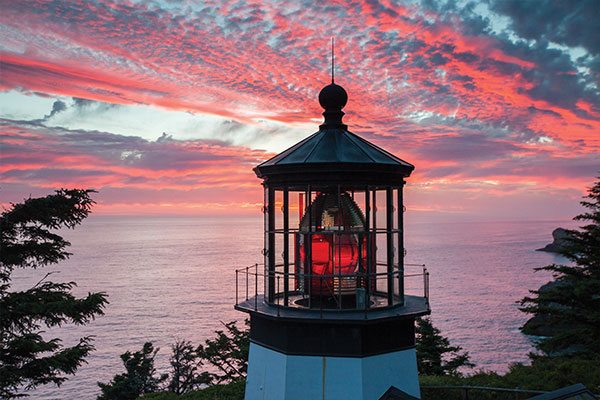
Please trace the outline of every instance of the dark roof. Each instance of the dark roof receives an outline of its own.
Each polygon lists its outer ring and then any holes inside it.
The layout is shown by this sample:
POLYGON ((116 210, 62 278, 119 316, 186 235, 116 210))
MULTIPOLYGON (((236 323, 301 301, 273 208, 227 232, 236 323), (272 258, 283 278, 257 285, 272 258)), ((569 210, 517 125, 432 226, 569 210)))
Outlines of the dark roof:
POLYGON ((336 128, 324 128, 269 160, 259 165, 256 169, 260 170, 267 166, 293 164, 330 163, 386 164, 412 170, 414 166, 347 130, 336 128))
POLYGON ((419 400, 418 398, 414 397, 399 389, 394 386, 390 386, 390 388, 378 399, 381 400, 419 400))
POLYGON ((586 388, 583 384, 579 383, 550 392, 542 394, 529 398, 529 400, 592 400, 596 398, 590 390, 586 388))
POLYGON ((348 186, 375 185, 397 185, 402 183, 404 178, 409 176, 414 169, 413 165, 401 159, 347 130, 344 125, 329 126, 324 123, 319 131, 279 154, 254 168, 258 177, 264 179, 266 184, 299 185, 332 185, 339 184, 348 186))

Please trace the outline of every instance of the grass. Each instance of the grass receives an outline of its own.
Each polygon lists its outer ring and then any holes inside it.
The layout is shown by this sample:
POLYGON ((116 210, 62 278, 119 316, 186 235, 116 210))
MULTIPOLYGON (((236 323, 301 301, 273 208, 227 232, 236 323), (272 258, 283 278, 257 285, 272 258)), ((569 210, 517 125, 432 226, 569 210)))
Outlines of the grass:
MULTIPOLYGON (((473 386, 546 391, 551 391, 577 383, 582 383, 594 393, 600 393, 600 359, 596 358, 585 359, 563 357, 565 358, 540 358, 533 361, 532 365, 524 365, 518 364, 510 366, 509 371, 503 375, 492 372, 477 372, 465 377, 449 376, 420 376, 421 386, 473 386)), ((507 393, 474 390, 469 392, 469 398, 474 400, 511 399, 525 399, 534 395, 522 394, 518 395, 507 393)), ((450 400, 455 399, 462 399, 460 389, 438 389, 422 388, 423 400, 442 398, 450 400)))
MULTIPOLYGON (((439 399, 452 400, 463 400, 461 389, 431 389, 436 386, 472 386, 550 391, 576 383, 582 383, 595 393, 600 393, 600 360, 596 358, 587 359, 569 358, 542 358, 536 360, 529 366, 519 364, 511 366, 508 372, 503 375, 491 372, 477 372, 465 377, 453 376, 420 376, 420 383, 422 387, 422 400, 435 400, 439 399)), ((142 400, 242 400, 244 396, 245 382, 241 381, 225 385, 219 385, 196 391, 180 396, 169 393, 156 393, 143 396, 142 400)), ((527 399, 534 394, 521 394, 474 390, 469 390, 469 396, 470 400, 482 400, 527 399)))
POLYGON ((219 385, 211 386, 205 389, 191 392, 178 396, 172 393, 154 393, 145 395, 140 398, 140 400, 243 400, 244 397, 245 381, 241 381, 223 385, 219 385))

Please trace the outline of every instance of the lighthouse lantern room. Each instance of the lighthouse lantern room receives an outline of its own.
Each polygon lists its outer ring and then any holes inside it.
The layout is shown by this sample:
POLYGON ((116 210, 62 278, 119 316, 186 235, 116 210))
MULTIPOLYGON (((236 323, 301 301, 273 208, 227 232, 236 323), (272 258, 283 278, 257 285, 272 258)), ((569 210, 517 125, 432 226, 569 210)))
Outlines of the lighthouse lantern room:
POLYGON ((420 275, 420 295, 405 295, 405 277, 416 277, 405 273, 404 219, 403 187, 414 166, 349 131, 342 120, 348 97, 344 88, 332 82, 321 90, 319 98, 325 120, 317 132, 255 168, 256 175, 264 181, 264 264, 236 270, 236 309, 249 313, 251 341, 245 399, 379 399, 392 386, 415 398, 420 398, 415 349, 415 318, 429 313, 428 290, 428 274, 424 267, 420 275))

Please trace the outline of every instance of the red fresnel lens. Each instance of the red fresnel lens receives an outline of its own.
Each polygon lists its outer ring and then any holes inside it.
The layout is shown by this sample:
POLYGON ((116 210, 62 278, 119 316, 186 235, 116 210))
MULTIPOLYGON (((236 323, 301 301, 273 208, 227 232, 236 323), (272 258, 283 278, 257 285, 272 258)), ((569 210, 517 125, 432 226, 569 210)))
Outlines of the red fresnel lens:
POLYGON ((363 259, 360 265, 366 271, 366 254, 364 233, 364 215, 348 193, 343 192, 339 195, 335 193, 319 193, 314 200, 307 208, 301 219, 299 232, 296 236, 297 257, 296 262, 296 273, 306 278, 297 280, 297 288, 312 296, 354 295, 359 281, 357 277, 359 270, 359 258, 363 259), (310 252, 306 251, 309 241, 312 242, 310 252))

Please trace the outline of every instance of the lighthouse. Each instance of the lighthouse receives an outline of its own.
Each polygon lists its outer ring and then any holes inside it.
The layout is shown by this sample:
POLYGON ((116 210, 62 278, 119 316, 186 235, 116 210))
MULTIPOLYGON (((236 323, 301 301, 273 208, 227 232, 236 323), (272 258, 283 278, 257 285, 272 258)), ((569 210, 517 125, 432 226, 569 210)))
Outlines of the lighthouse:
POLYGON ((236 309, 250 315, 250 347, 245 400, 266 399, 270 400, 420 398, 415 347, 415 318, 431 313, 428 298, 428 273, 423 269, 419 295, 405 294, 405 264, 403 187, 414 166, 351 132, 342 120, 348 97, 347 92, 333 80, 318 93, 324 119, 317 132, 253 169, 264 187, 264 263, 236 271, 236 309))

